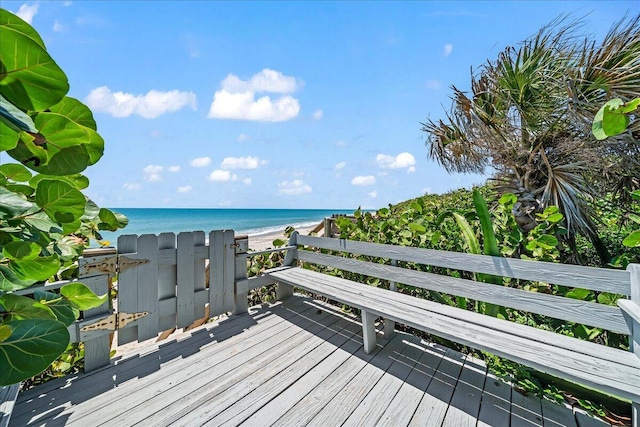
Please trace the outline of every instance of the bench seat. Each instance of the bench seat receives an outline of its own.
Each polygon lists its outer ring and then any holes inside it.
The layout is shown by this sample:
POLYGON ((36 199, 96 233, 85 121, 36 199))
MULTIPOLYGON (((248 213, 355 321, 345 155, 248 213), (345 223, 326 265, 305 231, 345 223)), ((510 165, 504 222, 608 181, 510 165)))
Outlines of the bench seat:
POLYGON ((555 333, 442 304, 298 267, 289 267, 265 273, 276 282, 300 288, 358 308, 363 312, 363 331, 366 351, 372 351, 375 346, 375 334, 373 320, 379 316, 458 343, 494 354, 534 368, 544 372, 636 402, 640 401, 640 360, 634 353, 608 347, 555 333))

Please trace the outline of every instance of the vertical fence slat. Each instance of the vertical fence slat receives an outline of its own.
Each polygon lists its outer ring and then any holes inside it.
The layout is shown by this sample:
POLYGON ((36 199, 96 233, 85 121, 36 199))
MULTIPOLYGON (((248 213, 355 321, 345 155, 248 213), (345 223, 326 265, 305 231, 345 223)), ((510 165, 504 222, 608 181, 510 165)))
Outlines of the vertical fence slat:
MULTIPOLYGON (((110 364, 110 335, 105 335, 100 337, 89 339, 84 342, 84 367, 85 373, 110 364)), ((101 276, 88 277, 80 279, 88 288, 98 295, 103 295, 109 291, 108 287, 109 275, 99 275, 101 276)), ((84 316, 87 318, 109 313, 109 303, 107 302, 96 308, 84 311, 84 316)))
MULTIPOLYGON (((118 284, 117 311, 122 312, 136 312, 138 303, 137 284, 138 277, 136 269, 132 268, 118 273, 118 284)), ((137 236, 133 235, 123 235, 118 238, 118 254, 126 256, 128 254, 135 253, 137 249, 137 236)), ((118 345, 122 345, 131 342, 136 341, 138 337, 138 327, 135 325, 118 331, 118 345)))
MULTIPOLYGON (((205 260, 202 259, 194 261, 193 269, 194 271, 194 291, 197 292, 206 289, 206 282, 205 277, 206 271, 205 260)), ((206 245, 205 233, 202 231, 193 231, 194 241, 194 247, 202 247, 206 245)), ((205 315, 205 304, 198 303, 198 301, 194 301, 194 319, 202 319, 205 315)))
MULTIPOLYGON (((176 265, 164 264, 158 264, 158 301, 162 301, 167 299, 176 298, 177 269, 176 265)), ((176 327, 176 313, 177 311, 174 305, 174 310, 170 313, 158 318, 159 330, 161 331, 170 330, 176 327)), ((158 238, 158 246, 159 250, 166 249, 176 249, 176 237, 175 233, 161 233, 158 238)))
POLYGON ((192 324, 194 320, 194 263, 195 259, 194 254, 194 234, 190 232, 183 232, 178 234, 177 241, 177 327, 186 327, 192 324))
POLYGON ((223 278, 224 256, 224 249, 223 230, 210 231, 209 238, 210 253, 209 260, 209 293, 210 315, 211 317, 219 315, 224 313, 224 282, 223 278))
POLYGON ((248 291, 246 283, 240 287, 237 283, 247 278, 247 256, 246 249, 248 246, 248 237, 244 236, 234 237, 235 244, 234 251, 235 255, 234 268, 235 271, 234 276, 235 302, 234 314, 240 314, 248 312, 248 291))
POLYGON ((223 234, 224 248, 223 284, 224 292, 224 312, 234 311, 235 306, 235 251, 234 230, 224 230, 223 234))
POLYGON ((158 237, 155 235, 143 235, 138 238, 137 247, 138 258, 149 260, 149 262, 135 267, 138 278, 138 287, 137 291, 138 297, 138 311, 146 311, 150 313, 138 321, 138 340, 143 341, 148 339, 157 337, 158 332, 158 237))

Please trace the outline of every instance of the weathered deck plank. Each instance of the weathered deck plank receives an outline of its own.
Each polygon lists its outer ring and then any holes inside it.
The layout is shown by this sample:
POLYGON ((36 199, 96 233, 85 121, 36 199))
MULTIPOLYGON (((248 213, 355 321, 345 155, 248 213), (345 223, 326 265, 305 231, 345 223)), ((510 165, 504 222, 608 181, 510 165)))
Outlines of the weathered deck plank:
POLYGON ((294 297, 282 303, 252 310, 250 314, 237 316, 192 331, 189 338, 162 344, 112 362, 111 366, 99 371, 52 382, 19 395, 10 426, 51 425, 246 425, 351 425, 422 426, 465 425, 495 426, 510 425, 582 426, 598 421, 578 413, 578 421, 569 408, 521 395, 486 372, 486 366, 480 361, 399 331, 370 355, 364 354, 359 318, 341 313, 334 307, 302 297, 294 297))

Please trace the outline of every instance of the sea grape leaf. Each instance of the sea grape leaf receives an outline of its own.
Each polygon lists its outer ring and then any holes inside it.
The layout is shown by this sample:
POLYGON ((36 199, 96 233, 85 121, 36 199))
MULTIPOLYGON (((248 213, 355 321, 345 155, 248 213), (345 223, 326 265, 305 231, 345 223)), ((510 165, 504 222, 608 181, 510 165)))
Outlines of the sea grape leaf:
POLYGON ((623 240, 622 244, 627 247, 633 248, 636 247, 640 247, 640 230, 636 230, 630 234, 623 240))
POLYGON ((53 312, 57 319, 67 326, 71 325, 79 316, 80 314, 79 310, 75 309, 68 300, 53 292, 49 292, 40 290, 35 292, 34 293, 34 299, 48 307, 53 312))
POLYGON ((65 182, 53 180, 41 180, 37 186, 35 200, 37 204, 50 218, 59 223, 69 223, 81 218, 84 212, 86 203, 86 199, 81 192, 69 184, 65 182))
POLYGON ((101 222, 99 225, 99 229, 101 230, 116 231, 120 226, 120 224, 113 212, 105 208, 101 208, 99 211, 99 218, 101 222))
POLYGON ((5 324, 0 324, 0 342, 4 341, 11 335, 12 331, 11 327, 10 327, 5 324))
POLYGON ((5 313, 3 311, 4 321, 34 319, 56 319, 54 312, 48 307, 39 302, 35 301, 34 299, 18 295, 10 294, 5 294, 0 297, 0 306, 4 307, 5 313))
POLYGON ((67 328, 62 322, 52 319, 29 319, 25 320, 17 320, 3 323, 13 330, 11 335, 0 343, 0 366, 4 366, 0 373, 0 385, 10 385, 31 377, 46 369, 67 347, 70 337, 67 328))
POLYGON ((0 165, 0 172, 8 179, 12 180, 16 182, 26 182, 31 179, 32 175, 27 168, 20 164, 12 163, 7 163, 0 165))
POLYGON ((64 116, 81 125, 89 128, 93 130, 97 130, 97 126, 91 111, 85 104, 74 98, 65 96, 60 102, 49 109, 50 111, 64 116))
POLYGON ((15 107, 14 105, 1 95, 0 96, 0 120, 3 122, 15 131, 25 131, 33 133, 39 133, 31 117, 21 110, 15 107))
POLYGON ((12 192, 21 194, 27 197, 30 197, 35 191, 35 189, 27 185, 21 184, 6 184, 6 188, 12 192))
POLYGON ((108 298, 107 294, 100 296, 98 296, 94 293, 85 285, 79 282, 75 282, 70 284, 65 285, 60 289, 60 293, 78 310, 88 310, 99 306, 106 302, 108 298))
POLYGON ((14 149, 17 145, 19 140, 19 133, 7 125, 4 121, 0 120, 0 152, 14 149))
POLYGON ((46 179, 51 180, 57 180, 69 183, 70 184, 79 190, 87 188, 89 184, 88 178, 83 175, 78 173, 79 174, 65 175, 56 175, 38 174, 29 180, 29 185, 36 188, 39 182, 46 179))
POLYGON ((37 258, 42 248, 37 244, 32 242, 20 241, 15 241, 5 245, 2 250, 3 255, 7 258, 11 260, 31 260, 37 258))
POLYGON ((56 254, 45 257, 40 257, 30 260, 11 261, 9 265, 16 274, 19 279, 26 280, 31 279, 37 281, 43 281, 48 279, 52 276, 57 273, 60 268, 60 262, 56 254))
POLYGON ((35 204, 29 201, 22 195, 11 191, 4 187, 0 187, 0 199, 3 203, 0 203, 0 217, 3 217, 2 213, 6 214, 10 217, 15 217, 24 214, 35 207, 35 204))
POLYGON ((417 223, 409 223, 408 226, 411 230, 417 233, 424 233, 426 232, 426 228, 422 225, 417 223))
POLYGON ((36 42, 40 46, 44 49, 45 45, 42 39, 35 29, 29 24, 18 16, 8 12, 7 10, 0 9, 0 27, 12 28, 17 32, 21 33, 27 36, 36 42))
MULTIPOLYGON (((58 176, 65 176, 71 174, 76 174, 85 170, 90 165, 90 157, 85 146, 83 145, 77 145, 79 146, 66 147, 53 154, 47 163, 41 166, 34 166, 33 169, 43 174, 58 176)), ((76 188, 78 187, 74 184, 76 188)))
POLYGON ((614 136, 619 134, 625 131, 630 121, 629 117, 618 110, 613 110, 610 108, 605 108, 603 114, 602 127, 604 132, 609 136, 614 136))
POLYGON ((43 143, 39 145, 35 143, 35 138, 31 135, 23 132, 20 139, 15 147, 7 151, 9 155, 20 163, 32 169, 41 165, 46 164, 49 158, 49 152, 45 149, 43 143))
POLYGON ((7 292, 26 288, 34 284, 36 280, 31 278, 27 279, 23 279, 19 278, 13 270, 3 265, 0 265, 0 291, 7 292))
POLYGON ((69 118, 63 115, 51 112, 41 112, 36 115, 34 122, 39 131, 46 138, 48 147, 52 146, 58 149, 66 147, 70 147, 76 145, 90 143, 89 129, 75 122, 69 118))
POLYGON ((42 44, 23 32, 26 27, 17 29, 14 25, 0 24, 2 28, 2 43, 0 43, 0 55, 3 65, 0 71, 0 94, 17 107, 26 111, 42 111, 61 101, 69 89, 67 76, 46 51, 42 44))

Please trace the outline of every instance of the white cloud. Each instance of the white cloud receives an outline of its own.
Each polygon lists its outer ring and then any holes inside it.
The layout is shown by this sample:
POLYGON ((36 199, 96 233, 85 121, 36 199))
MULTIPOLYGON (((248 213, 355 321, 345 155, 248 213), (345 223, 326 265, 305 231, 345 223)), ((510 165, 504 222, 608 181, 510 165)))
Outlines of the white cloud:
POLYGON ((188 185, 186 186, 179 186, 177 191, 180 193, 186 193, 191 191, 192 189, 192 187, 188 185))
POLYGON ((375 176, 369 175, 367 176, 357 176, 352 179, 351 184, 357 186, 363 186, 374 185, 376 182, 375 176))
POLYGON ((335 170, 339 170, 342 169, 346 166, 346 162, 342 161, 342 162, 337 163, 334 167, 335 170))
POLYGON ((123 186, 123 188, 127 190, 132 191, 140 190, 141 188, 140 184, 134 183, 125 183, 123 186))
POLYGON ((249 136, 243 133, 242 133, 238 136, 237 141, 240 142, 244 142, 248 140, 249 138, 249 136))
POLYGON ((268 122, 279 122, 289 120, 297 116, 300 110, 300 106, 298 100, 290 96, 283 96, 273 100, 268 96, 263 96, 256 100, 254 92, 235 93, 231 93, 225 90, 221 90, 215 92, 213 101, 207 118, 246 120, 268 122))
POLYGON ((425 82, 425 87, 428 89, 440 89, 442 86, 441 82, 438 80, 433 79, 431 80, 427 80, 426 84, 425 82))
POLYGON ((307 184, 301 180, 294 180, 290 182, 286 180, 278 184, 280 194, 287 195, 299 195, 313 192, 312 191, 312 187, 307 184))
POLYGON ((407 173, 414 173, 416 170, 415 166, 411 166, 407 169, 407 173))
POLYGON ((85 100, 88 106, 95 111, 107 113, 118 118, 127 117, 133 114, 149 119, 155 118, 163 114, 177 111, 187 107, 196 110, 196 95, 192 92, 185 92, 174 90, 165 92, 154 90, 150 90, 147 94, 141 95, 137 95, 121 92, 113 92, 106 86, 101 86, 91 91, 85 100))
POLYGON ((368 196, 373 199, 377 198, 377 192, 375 191, 370 191, 372 192, 368 193, 368 196))
POLYGON ((193 167, 205 167, 209 165, 210 165, 211 161, 210 157, 199 157, 201 158, 196 158, 192 160, 191 159, 190 165, 193 167))
POLYGON ((143 171, 145 175, 144 179, 147 181, 152 182, 162 181, 161 171, 162 172, 164 168, 162 166, 156 165, 147 165, 143 170, 143 171))
POLYGON ((323 111, 322 109, 318 109, 313 113, 313 117, 315 120, 319 120, 323 118, 323 111))
POLYGON ((386 169, 392 169, 409 168, 415 166, 415 159, 413 155, 407 152, 402 152, 396 156, 392 156, 383 154, 378 154, 376 157, 376 161, 379 167, 386 169))
POLYGON ((229 74, 221 83, 221 89, 214 93, 214 98, 209 111, 208 118, 246 120, 269 122, 279 122, 289 120, 297 116, 300 110, 300 105, 298 100, 288 95, 272 99, 269 95, 256 98, 256 93, 265 92, 282 94, 295 92, 301 84, 295 77, 287 76, 278 71, 268 69, 264 69, 247 80, 243 80, 233 74, 229 74))
POLYGON ((246 185, 251 185, 252 183, 252 179, 250 178, 245 178, 241 181, 246 185))
POLYGON ((445 57, 450 55, 451 54, 453 49, 453 45, 451 44, 445 44, 444 46, 443 53, 445 57))
POLYGON ((224 182, 233 181, 237 180, 237 175, 231 173, 230 171, 226 170, 215 170, 209 175, 209 180, 215 182, 224 182))
POLYGON ((175 173, 179 172, 181 169, 181 167, 177 165, 175 166, 169 166, 167 169, 168 172, 175 173))
POLYGON ((18 11, 14 13, 28 23, 31 24, 34 16, 37 14, 39 7, 39 3, 35 3, 31 4, 26 3, 21 5, 18 10, 18 11))
POLYGON ((296 91, 300 85, 296 78, 291 76, 286 76, 280 72, 266 68, 254 75, 248 80, 243 80, 231 73, 220 83, 222 89, 232 93, 255 92, 286 93, 292 93, 296 91))
POLYGON ((53 27, 53 31, 56 32, 63 33, 67 31, 67 26, 62 24, 57 20, 54 23, 53 27))
POLYGON ((226 170, 233 169, 255 169, 262 165, 266 165, 268 162, 264 160, 261 160, 257 157, 247 156, 249 157, 227 157, 223 160, 221 164, 221 168, 226 170))

